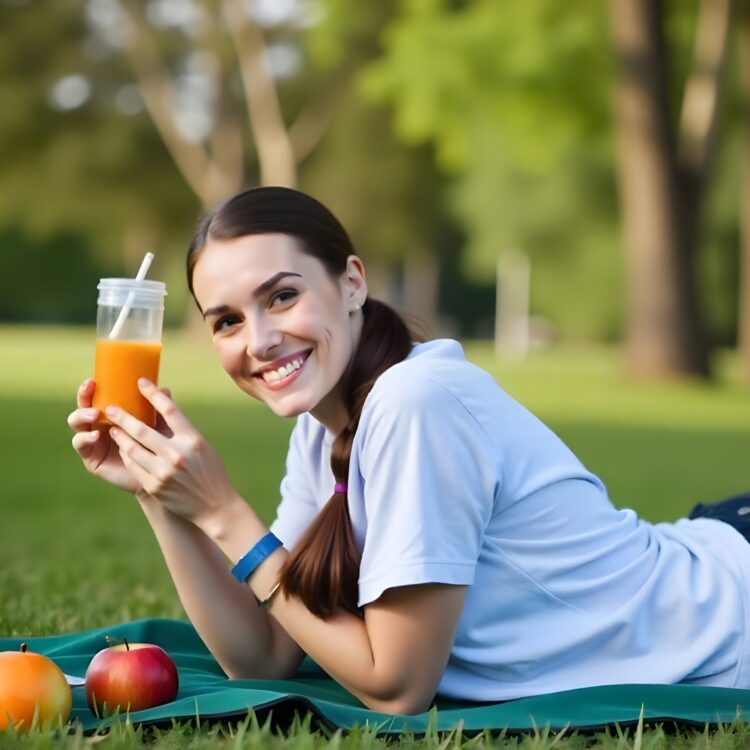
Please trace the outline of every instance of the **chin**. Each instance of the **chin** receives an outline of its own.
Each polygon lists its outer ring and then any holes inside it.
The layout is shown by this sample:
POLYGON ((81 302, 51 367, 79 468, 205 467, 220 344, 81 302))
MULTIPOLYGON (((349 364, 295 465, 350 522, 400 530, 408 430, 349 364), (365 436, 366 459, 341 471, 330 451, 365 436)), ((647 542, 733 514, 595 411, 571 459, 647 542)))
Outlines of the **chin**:
POLYGON ((318 404, 321 399, 314 399, 303 393, 298 392, 282 396, 277 392, 266 391, 255 382, 249 383, 245 380, 238 380, 234 382, 244 393, 267 406, 277 416, 288 419, 295 418, 304 413, 312 411, 318 404))
POLYGON ((273 413, 282 418, 288 419, 292 419, 297 417, 308 410, 306 409, 284 408, 267 404, 273 413))
POLYGON ((277 401, 270 400, 264 400, 264 402, 273 413, 282 418, 295 418, 304 413, 311 411, 315 405, 314 403, 309 403, 307 399, 294 398, 277 401))

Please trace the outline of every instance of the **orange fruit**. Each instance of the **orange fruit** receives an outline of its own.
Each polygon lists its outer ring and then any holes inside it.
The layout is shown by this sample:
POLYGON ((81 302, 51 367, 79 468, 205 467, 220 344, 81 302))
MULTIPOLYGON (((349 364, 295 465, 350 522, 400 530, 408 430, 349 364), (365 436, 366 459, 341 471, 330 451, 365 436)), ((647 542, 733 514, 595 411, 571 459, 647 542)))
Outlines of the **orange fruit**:
POLYGON ((21 650, 0 652, 0 732, 12 724, 19 730, 27 730, 31 727, 38 705, 38 723, 41 728, 66 722, 70 716, 72 705, 72 693, 63 673, 52 660, 41 654, 27 651, 26 644, 22 644, 21 650))

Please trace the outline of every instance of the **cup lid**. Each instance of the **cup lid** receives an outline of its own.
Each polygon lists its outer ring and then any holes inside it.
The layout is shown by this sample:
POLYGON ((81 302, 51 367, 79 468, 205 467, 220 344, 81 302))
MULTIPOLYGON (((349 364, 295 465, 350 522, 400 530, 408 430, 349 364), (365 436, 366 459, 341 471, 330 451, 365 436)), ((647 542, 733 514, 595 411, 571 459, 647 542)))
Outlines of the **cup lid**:
POLYGON ((153 280, 138 280, 130 278, 102 278, 97 286, 97 290, 119 290, 136 291, 140 293, 164 295, 167 295, 166 286, 165 282, 153 280))

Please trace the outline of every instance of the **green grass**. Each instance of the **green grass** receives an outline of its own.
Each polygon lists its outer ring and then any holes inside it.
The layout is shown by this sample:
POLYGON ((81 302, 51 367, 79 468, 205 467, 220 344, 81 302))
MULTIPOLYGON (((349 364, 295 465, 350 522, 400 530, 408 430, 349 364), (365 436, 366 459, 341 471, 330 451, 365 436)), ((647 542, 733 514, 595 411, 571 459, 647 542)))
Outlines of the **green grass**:
MULTIPOLYGON (((71 435, 66 423, 78 384, 90 374, 93 361, 93 331, 85 329, 0 328, 0 520, 0 636, 41 635, 98 627, 120 621, 153 616, 185 618, 150 530, 133 499, 86 474, 69 444, 71 435)), ((732 357, 723 359, 719 381, 713 386, 689 383, 648 386, 623 382, 615 350, 565 350, 534 353, 526 362, 496 362, 488 345, 469 342, 465 348, 470 359, 489 370, 506 389, 552 427, 593 471, 603 477, 615 505, 632 507, 651 521, 674 519, 698 503, 749 489, 750 485, 750 393, 737 385, 732 357)), ((169 387, 186 413, 221 453, 235 485, 269 522, 273 516, 292 422, 279 419, 237 391, 220 370, 208 341, 170 334, 166 337, 161 382, 169 387)), ((321 735, 299 727, 282 738, 251 724, 244 729, 176 727, 162 732, 124 729, 96 741, 111 747, 214 747, 357 747, 383 744, 366 732, 347 737, 321 735)), ((740 724, 725 732, 668 735, 653 729, 641 737, 608 735, 559 739, 541 731, 521 738, 474 738, 472 746, 547 748, 556 743, 570 750, 580 744, 610 748, 745 747, 750 735, 740 724)), ((91 738, 40 733, 19 738, 0 735, 0 748, 84 747, 91 738)), ((456 734, 451 738, 401 739, 402 747, 445 748, 471 744, 456 734)))

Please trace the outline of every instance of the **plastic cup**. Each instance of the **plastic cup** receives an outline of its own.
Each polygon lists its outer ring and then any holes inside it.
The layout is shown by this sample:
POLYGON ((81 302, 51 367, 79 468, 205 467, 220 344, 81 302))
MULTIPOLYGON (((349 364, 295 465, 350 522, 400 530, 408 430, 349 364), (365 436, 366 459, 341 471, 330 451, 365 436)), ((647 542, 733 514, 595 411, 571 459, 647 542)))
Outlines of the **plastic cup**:
MULTIPOLYGON (((92 405, 103 411, 108 405, 116 405, 152 427, 156 424, 156 415, 152 405, 139 393, 137 378, 144 377, 157 384, 162 345, 161 341, 166 288, 164 282, 121 278, 100 279, 97 309, 97 337, 95 351, 94 379, 96 384, 92 405), (114 339, 112 333, 124 307, 128 308, 123 319, 117 327, 114 339)), ((108 421, 102 412, 101 420, 105 425, 108 421)))

